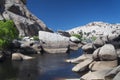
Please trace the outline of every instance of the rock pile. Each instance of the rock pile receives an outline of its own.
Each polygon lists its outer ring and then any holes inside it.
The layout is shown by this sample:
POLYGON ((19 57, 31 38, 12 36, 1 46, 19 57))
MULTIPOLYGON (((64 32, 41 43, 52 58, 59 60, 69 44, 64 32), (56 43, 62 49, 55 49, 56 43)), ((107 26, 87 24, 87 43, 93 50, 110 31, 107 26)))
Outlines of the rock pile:
POLYGON ((71 50, 77 50, 81 44, 78 45, 77 43, 80 43, 82 41, 76 37, 70 36, 72 37, 68 36, 64 36, 69 34, 66 32, 62 32, 61 30, 61 35, 59 31, 59 33, 53 33, 41 31, 39 31, 39 39, 42 47, 45 52, 50 53, 68 53, 70 49, 71 50))
POLYGON ((11 52, 8 54, 8 53, 4 52, 6 53, 0 52, 0 61, 4 60, 4 58, 6 55, 7 54, 9 55, 10 57, 11 55, 16 58, 11 59, 13 60, 17 60, 18 57, 18 60, 26 60, 23 57, 23 55, 22 56, 20 55, 22 54, 26 55, 32 54, 36 54, 51 53, 55 53, 53 54, 60 53, 69 53, 71 49, 72 50, 76 50, 78 49, 80 45, 78 47, 78 44, 74 43, 77 41, 72 41, 71 42, 70 37, 68 37, 61 35, 57 33, 46 32, 44 31, 39 31, 39 38, 40 39, 36 40, 32 37, 28 37, 28 36, 18 39, 14 40, 13 41, 8 47, 9 50, 6 51, 11 52), (18 53, 22 53, 21 54, 18 54, 18 53), (12 54, 15 53, 16 53, 16 54, 12 54))
POLYGON ((87 44, 82 46, 82 48, 84 52, 85 53, 80 56, 80 57, 73 59, 65 60, 68 62, 74 63, 78 63, 74 68, 73 66, 72 71, 77 72, 87 71, 88 72, 79 79, 84 80, 119 80, 120 78, 120 64, 119 66, 120 58, 120 34, 113 34, 113 35, 105 37, 104 36, 102 37, 97 38, 94 42, 90 43, 87 44))
POLYGON ((6 59, 19 60, 23 60, 32 59, 32 57, 26 55, 35 54, 42 54, 43 53, 42 50, 41 45, 39 41, 33 41, 35 40, 30 41, 22 40, 13 40, 13 42, 9 44, 8 49, 1 51, 0 52, 0 61, 5 61, 6 59))

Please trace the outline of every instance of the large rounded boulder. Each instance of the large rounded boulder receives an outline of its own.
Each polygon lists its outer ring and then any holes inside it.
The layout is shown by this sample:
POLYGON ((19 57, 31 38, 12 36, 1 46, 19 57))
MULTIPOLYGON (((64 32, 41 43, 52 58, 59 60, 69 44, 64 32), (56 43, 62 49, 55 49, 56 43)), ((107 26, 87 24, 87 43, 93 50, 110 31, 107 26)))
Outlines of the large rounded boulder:
POLYGON ((72 42, 76 42, 76 43, 81 41, 81 40, 74 36, 71 36, 70 39, 72 42))
POLYGON ((101 39, 103 38, 99 37, 94 41, 94 45, 97 47, 100 47, 104 45, 106 43, 101 39))
POLYGON ((43 31, 39 31, 39 38, 42 45, 44 51, 48 53, 66 53, 70 47, 69 38, 58 34, 56 33, 52 33, 43 31))
POLYGON ((94 47, 93 43, 89 43, 83 46, 82 47, 83 50, 89 54, 92 54, 95 49, 95 45, 94 47))
POLYGON ((101 48, 99 54, 100 60, 116 60, 117 58, 117 54, 115 49, 113 45, 111 44, 106 44, 102 47, 101 48))
POLYGON ((113 41, 119 37, 119 35, 117 34, 110 34, 112 35, 108 35, 108 39, 109 41, 113 41))

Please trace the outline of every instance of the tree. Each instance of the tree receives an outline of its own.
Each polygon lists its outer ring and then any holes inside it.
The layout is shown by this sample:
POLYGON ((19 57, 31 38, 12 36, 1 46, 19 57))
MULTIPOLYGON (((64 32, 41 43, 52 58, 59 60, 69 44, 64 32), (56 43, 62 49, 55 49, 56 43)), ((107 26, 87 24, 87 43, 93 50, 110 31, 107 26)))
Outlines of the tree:
POLYGON ((16 28, 14 26, 14 22, 11 20, 8 20, 4 21, 0 21, 0 50, 1 50, 5 49, 12 40, 18 37, 18 32, 16 28))

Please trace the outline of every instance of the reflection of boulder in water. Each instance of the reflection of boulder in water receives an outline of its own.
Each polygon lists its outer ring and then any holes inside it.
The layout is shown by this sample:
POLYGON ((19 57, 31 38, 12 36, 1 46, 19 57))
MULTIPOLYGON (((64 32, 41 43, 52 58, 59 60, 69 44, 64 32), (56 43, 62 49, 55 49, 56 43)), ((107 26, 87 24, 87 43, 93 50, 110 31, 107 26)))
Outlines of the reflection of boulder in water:
POLYGON ((7 80, 11 79, 12 80, 16 80, 16 78, 18 71, 18 67, 15 67, 12 63, 14 62, 8 61, 5 62, 1 64, 0 65, 0 80, 7 80))
POLYGON ((23 61, 19 67, 19 71, 18 75, 17 80, 37 80, 37 78, 39 74, 38 72, 39 72, 38 64, 38 60, 33 61, 29 60, 30 61, 23 61))

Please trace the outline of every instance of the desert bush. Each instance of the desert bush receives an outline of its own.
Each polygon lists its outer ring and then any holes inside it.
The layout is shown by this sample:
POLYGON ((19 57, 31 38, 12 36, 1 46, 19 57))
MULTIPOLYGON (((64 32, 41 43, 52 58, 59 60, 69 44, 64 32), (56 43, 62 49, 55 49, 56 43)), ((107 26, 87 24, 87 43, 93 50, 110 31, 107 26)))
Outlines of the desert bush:
POLYGON ((18 37, 18 32, 16 28, 14 26, 14 22, 11 20, 7 20, 5 21, 0 21, 0 49, 3 49, 7 47, 10 42, 14 39, 18 37))
POLYGON ((90 38, 92 39, 90 40, 94 41, 98 38, 94 36, 90 38))
POLYGON ((39 37, 37 36, 33 36, 33 39, 38 41, 39 39, 39 37))
POLYGON ((83 37, 79 34, 72 34, 72 36, 76 36, 75 37, 81 40, 82 38, 83 37))

